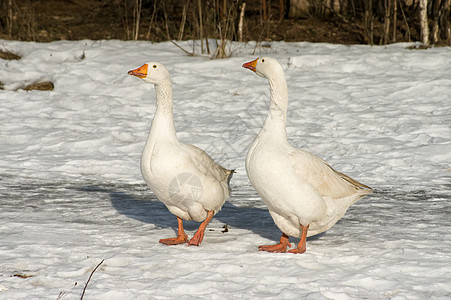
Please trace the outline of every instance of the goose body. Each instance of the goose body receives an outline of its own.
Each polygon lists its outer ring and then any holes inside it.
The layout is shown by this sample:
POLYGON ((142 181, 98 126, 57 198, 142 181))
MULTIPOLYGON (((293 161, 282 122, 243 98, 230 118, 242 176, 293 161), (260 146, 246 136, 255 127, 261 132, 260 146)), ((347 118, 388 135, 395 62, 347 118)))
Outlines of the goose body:
POLYGON ((316 235, 332 227, 345 213, 349 206, 365 195, 371 192, 371 188, 356 181, 346 175, 334 170, 327 162, 312 153, 293 147, 288 143, 286 133, 286 113, 288 102, 288 95, 286 82, 283 70, 278 61, 272 58, 264 57, 244 64, 243 67, 250 69, 258 75, 267 79, 270 87, 271 102, 269 110, 263 126, 246 156, 246 171, 252 184, 266 205, 275 223, 283 233, 280 243, 276 245, 260 246, 260 250, 275 252, 285 252, 288 245, 288 236, 302 238, 297 248, 289 251, 296 253, 305 252, 305 245, 307 236, 316 235))
POLYGON ((219 211, 230 194, 229 181, 234 172, 220 166, 204 151, 192 145, 183 144, 177 139, 173 117, 172 104, 172 87, 169 72, 161 63, 150 62, 134 70, 129 71, 128 74, 133 75, 155 85, 157 109, 151 127, 149 135, 145 144, 141 159, 141 172, 145 181, 160 201, 164 203, 168 210, 178 218, 178 234, 177 238, 161 239, 161 243, 172 245, 186 242, 190 245, 199 245, 203 239, 205 228, 214 215, 219 211), (194 220, 202 223, 194 236, 189 242, 187 236, 184 232, 182 220, 194 220))

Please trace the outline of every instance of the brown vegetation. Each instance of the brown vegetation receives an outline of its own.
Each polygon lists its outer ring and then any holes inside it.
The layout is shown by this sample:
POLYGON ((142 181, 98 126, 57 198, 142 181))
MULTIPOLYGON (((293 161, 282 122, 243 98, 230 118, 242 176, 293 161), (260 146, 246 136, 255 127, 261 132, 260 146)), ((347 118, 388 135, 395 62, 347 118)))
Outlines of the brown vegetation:
POLYGON ((159 41, 196 39, 203 41, 202 49, 209 53, 211 40, 215 39, 219 47, 213 47, 219 51, 226 51, 227 41, 268 41, 277 40, 322 42, 352 44, 384 44, 397 42, 422 40, 420 26, 420 2, 427 5, 426 16, 426 25, 431 28, 429 40, 436 44, 449 44, 450 39, 449 20, 451 0, 368 0, 164 0, 0 0, 1 9, 0 20, 0 38, 44 42, 56 40, 104 39, 143 40, 159 41))

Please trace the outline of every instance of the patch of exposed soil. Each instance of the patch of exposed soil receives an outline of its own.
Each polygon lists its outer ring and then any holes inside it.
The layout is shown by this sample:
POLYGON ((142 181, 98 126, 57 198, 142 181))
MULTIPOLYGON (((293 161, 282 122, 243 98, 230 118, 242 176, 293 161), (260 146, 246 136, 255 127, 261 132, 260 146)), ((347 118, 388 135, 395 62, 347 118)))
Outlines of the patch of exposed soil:
POLYGON ((21 57, 16 54, 13 53, 8 51, 0 50, 0 59, 9 60, 17 60, 21 58, 21 57))
POLYGON ((47 81, 45 82, 40 82, 28 85, 22 89, 28 91, 33 90, 50 91, 54 89, 54 84, 51 82, 47 81))

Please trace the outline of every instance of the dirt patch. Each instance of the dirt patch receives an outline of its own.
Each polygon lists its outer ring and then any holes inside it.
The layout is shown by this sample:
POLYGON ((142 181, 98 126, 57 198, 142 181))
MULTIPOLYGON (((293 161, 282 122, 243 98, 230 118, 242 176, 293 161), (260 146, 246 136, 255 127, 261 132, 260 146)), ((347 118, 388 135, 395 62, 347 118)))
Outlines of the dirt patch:
POLYGON ((19 60, 21 57, 18 55, 8 51, 0 50, 0 59, 9 60, 19 60))
MULTIPOLYGON (((22 88, 19 88, 28 91, 35 90, 46 91, 50 91, 54 89, 54 85, 51 81, 48 81, 44 82, 39 82, 31 84, 28 85, 22 88)), ((8 51, 0 50, 0 59, 9 60, 19 60, 21 57, 18 55, 8 51)), ((4 85, 1 81, 0 84, 0 90, 4 90, 4 85)))
POLYGON ((31 84, 23 88, 23 90, 29 91, 32 90, 49 91, 53 90, 54 88, 54 84, 51 82, 41 82, 37 83, 31 84))
MULTIPOLYGON (((54 89, 54 85, 52 82, 48 81, 44 82, 39 82, 27 85, 23 87, 16 89, 18 90, 22 90, 29 91, 33 90, 46 91, 51 91, 54 89)), ((1 81, 0 84, 0 90, 4 90, 4 85, 1 81)))

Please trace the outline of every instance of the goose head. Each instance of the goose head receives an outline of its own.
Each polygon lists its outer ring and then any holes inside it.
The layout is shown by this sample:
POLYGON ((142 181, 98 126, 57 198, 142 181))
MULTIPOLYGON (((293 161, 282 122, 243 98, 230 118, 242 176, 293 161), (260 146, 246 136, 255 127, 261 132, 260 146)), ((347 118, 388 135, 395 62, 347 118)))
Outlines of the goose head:
POLYGON ((243 64, 242 67, 246 68, 254 72, 259 76, 265 78, 270 79, 274 76, 281 76, 278 74, 283 74, 283 70, 281 65, 280 64, 276 59, 269 57, 261 57, 249 62, 243 64))
POLYGON ((170 76, 169 72, 163 64, 156 62, 149 62, 136 69, 128 71, 128 74, 135 76, 149 83, 159 85, 166 82, 170 81, 170 76))

